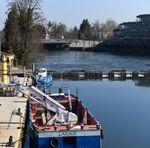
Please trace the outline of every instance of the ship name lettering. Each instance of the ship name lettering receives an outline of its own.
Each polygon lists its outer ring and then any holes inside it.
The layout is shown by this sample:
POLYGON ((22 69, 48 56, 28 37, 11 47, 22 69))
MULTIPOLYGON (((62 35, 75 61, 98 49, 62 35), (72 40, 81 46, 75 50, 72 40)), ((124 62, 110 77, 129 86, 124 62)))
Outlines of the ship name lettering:
POLYGON ((74 132, 63 132, 62 135, 65 136, 76 136, 76 133, 74 132))

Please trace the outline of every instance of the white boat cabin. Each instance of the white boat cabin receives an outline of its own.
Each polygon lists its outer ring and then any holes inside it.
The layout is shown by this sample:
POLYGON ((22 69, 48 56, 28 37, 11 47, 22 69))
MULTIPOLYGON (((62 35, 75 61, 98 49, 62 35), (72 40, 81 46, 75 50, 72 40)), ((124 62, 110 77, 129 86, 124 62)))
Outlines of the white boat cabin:
POLYGON ((40 68, 36 73, 36 77, 46 77, 47 75, 47 69, 45 68, 40 68))

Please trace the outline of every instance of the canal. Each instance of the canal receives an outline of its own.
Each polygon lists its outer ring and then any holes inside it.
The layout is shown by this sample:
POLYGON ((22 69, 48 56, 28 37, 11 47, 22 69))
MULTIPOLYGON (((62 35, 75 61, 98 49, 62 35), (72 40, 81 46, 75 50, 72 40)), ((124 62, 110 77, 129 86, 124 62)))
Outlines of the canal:
MULTIPOLYGON (((76 93, 76 87, 78 87, 78 94, 79 98, 102 125, 104 129, 104 135, 103 148, 150 148, 150 142, 149 138, 150 128, 149 129, 150 122, 150 86, 150 81, 146 80, 133 81, 129 80, 125 81, 110 81, 106 79, 101 80, 91 81, 80 80, 78 81, 55 80, 52 87, 65 85, 69 86, 72 93, 76 93)), ((36 66, 41 67, 45 67, 51 70, 57 71, 82 70, 100 70, 107 71, 117 69, 124 69, 130 71, 150 70, 150 58, 146 57, 123 56, 99 53, 81 52, 74 52, 48 52, 42 55, 44 60, 36 66)))
POLYGON ((150 128, 149 129, 150 121, 150 87, 144 86, 144 82, 134 81, 110 81, 106 80, 98 81, 100 80, 94 81, 68 81, 60 80, 55 82, 54 80, 53 87, 64 86, 68 85, 72 93, 76 93, 76 87, 78 87, 78 94, 79 98, 94 116, 102 125, 104 129, 104 135, 103 148, 150 148, 150 142, 149 138, 150 128))
POLYGON ((150 57, 144 57, 128 55, 115 55, 107 53, 86 52, 78 51, 46 51, 41 54, 41 59, 39 64, 35 64, 37 68, 43 66, 49 70, 58 71, 66 71, 77 70, 96 71, 102 71, 119 70, 126 69, 124 70, 131 71, 150 70, 150 57))

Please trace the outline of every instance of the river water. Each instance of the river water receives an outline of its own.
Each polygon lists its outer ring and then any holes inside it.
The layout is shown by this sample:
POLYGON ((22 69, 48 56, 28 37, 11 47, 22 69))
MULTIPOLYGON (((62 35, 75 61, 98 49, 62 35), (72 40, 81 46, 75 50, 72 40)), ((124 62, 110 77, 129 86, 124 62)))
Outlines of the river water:
POLYGON ((35 65, 39 68, 41 66, 43 66, 47 68, 48 70, 61 71, 80 70, 95 71, 105 71, 123 69, 130 71, 150 70, 150 57, 131 56, 115 55, 110 54, 106 53, 86 52, 78 51, 48 51, 41 54, 41 60, 40 64, 35 65))
MULTIPOLYGON (((74 94, 76 92, 75 88, 78 87, 78 92, 79 98, 102 125, 104 129, 104 135, 103 148, 150 148, 150 142, 149 138, 150 130, 149 125, 150 127, 150 81, 134 81, 130 80, 124 81, 110 81, 106 79, 101 80, 93 81, 92 80, 88 81, 85 80, 79 81, 55 80, 52 87, 65 85, 67 84, 74 94)), ((37 67, 46 67, 50 70, 60 71, 73 70, 100 70, 107 71, 115 69, 124 69, 130 71, 150 70, 150 58, 146 57, 123 56, 115 55, 100 53, 64 51, 65 52, 53 52, 49 51, 42 55, 44 57, 42 62, 37 67)))

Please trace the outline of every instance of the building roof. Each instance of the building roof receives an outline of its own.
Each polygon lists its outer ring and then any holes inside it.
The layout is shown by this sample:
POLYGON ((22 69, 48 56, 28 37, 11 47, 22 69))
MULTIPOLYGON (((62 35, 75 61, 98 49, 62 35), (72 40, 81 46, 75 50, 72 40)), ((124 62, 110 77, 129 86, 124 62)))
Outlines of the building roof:
POLYGON ((125 25, 132 24, 136 24, 138 22, 124 22, 119 25, 125 25))
POLYGON ((146 17, 150 17, 150 14, 141 14, 143 15, 138 15, 137 18, 146 17))

